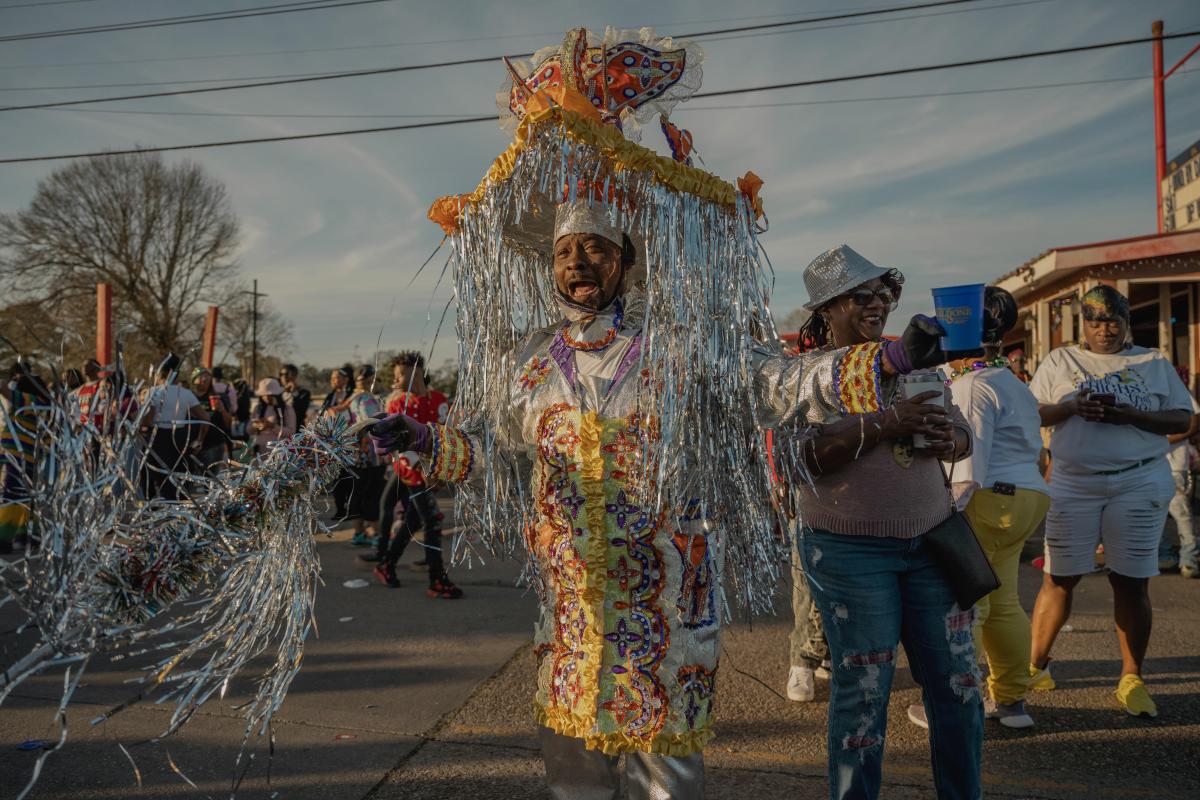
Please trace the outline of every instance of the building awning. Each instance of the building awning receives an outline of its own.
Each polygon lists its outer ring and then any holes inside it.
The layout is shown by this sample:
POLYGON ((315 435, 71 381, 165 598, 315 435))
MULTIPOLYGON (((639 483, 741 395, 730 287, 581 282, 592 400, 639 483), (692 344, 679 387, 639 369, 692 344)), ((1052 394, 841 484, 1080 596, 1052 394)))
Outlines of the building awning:
POLYGON ((1200 256, 1200 230, 1183 231, 1056 248, 1046 251, 1020 267, 1002 276, 996 281, 996 285, 1009 291, 1019 302, 1023 296, 1049 283, 1056 282, 1076 272, 1094 267, 1117 265, 1126 262, 1193 254, 1200 256))

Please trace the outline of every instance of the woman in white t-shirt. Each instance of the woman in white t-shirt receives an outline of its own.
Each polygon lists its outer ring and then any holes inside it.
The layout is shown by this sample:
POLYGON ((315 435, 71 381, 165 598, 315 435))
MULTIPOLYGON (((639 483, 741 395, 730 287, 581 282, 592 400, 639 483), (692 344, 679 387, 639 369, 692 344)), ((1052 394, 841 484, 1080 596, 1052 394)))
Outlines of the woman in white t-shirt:
POLYGON ((1046 519, 1044 576, 1033 614, 1031 687, 1050 690, 1055 686, 1048 669, 1050 649, 1058 632, 1070 615, 1072 591, 1083 576, 1093 570, 1096 545, 1102 540, 1114 598, 1114 613, 1122 657, 1122 677, 1115 695, 1128 714, 1155 717, 1158 711, 1139 676, 1153 623, 1147 580, 1157 574, 1157 545, 1175 487, 1166 460, 1167 436, 1189 429, 1192 400, 1172 365, 1159 351, 1128 346, 1129 300, 1111 287, 1101 285, 1083 296, 1083 346, 1065 346, 1052 351, 1029 385, 1038 402, 1042 425, 1053 428, 1050 444, 1053 466, 1050 480, 1051 506, 1046 519))
POLYGON ((1030 680, 1031 626, 1018 598, 1018 566, 1024 543, 1045 518, 1050 502, 1047 486, 1037 467, 1041 448, 1038 401, 1000 355, 1000 341, 1017 320, 1018 308, 1011 294, 996 287, 987 287, 985 296, 986 318, 993 323, 985 326, 985 358, 951 362, 951 396, 973 430, 975 444, 970 458, 956 465, 943 465, 952 477, 959 502, 970 498, 964 510, 1002 585, 978 603, 975 628, 976 650, 986 653, 989 666, 987 716, 1010 728, 1026 728, 1035 725, 1023 706, 1030 680))
POLYGON ((180 363, 178 356, 170 353, 159 366, 154 386, 150 388, 145 399, 147 411, 142 420, 142 429, 150 435, 150 452, 143 475, 143 487, 146 497, 158 496, 170 500, 178 499, 177 487, 170 476, 177 471, 187 471, 186 457, 189 447, 198 450, 202 448, 210 416, 192 391, 175 383, 180 363))

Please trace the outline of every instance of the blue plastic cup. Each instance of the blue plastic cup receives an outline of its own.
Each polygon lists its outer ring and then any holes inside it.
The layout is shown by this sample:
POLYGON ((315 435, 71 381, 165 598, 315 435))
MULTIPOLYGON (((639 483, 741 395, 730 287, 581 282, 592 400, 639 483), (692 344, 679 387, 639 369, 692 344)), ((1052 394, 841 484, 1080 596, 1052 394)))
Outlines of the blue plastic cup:
POLYGON ((948 334, 941 339, 942 349, 949 352, 978 350, 982 345, 982 338, 984 317, 983 307, 985 284, 972 284, 932 289, 936 316, 948 334))

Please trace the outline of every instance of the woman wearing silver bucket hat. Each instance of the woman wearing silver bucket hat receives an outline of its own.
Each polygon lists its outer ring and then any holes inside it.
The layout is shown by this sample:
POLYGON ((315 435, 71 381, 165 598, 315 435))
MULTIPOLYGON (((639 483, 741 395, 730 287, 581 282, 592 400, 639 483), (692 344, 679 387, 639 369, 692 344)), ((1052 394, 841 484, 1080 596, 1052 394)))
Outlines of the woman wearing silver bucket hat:
MULTIPOLYGON (((950 516, 939 458, 951 461, 967 457, 971 450, 969 427, 952 404, 932 404, 939 392, 926 392, 906 400, 895 399, 893 387, 884 393, 886 407, 876 410, 862 409, 816 429, 798 454, 813 482, 795 481, 803 529, 796 548, 826 631, 832 665, 828 739, 830 788, 833 799, 876 798, 880 788, 888 702, 899 643, 903 643, 916 681, 923 686, 928 718, 934 722, 929 738, 938 798, 979 798, 983 714, 971 632, 972 610, 958 607, 948 581, 923 540, 923 534, 950 516), (912 435, 924 434, 929 446, 914 449, 912 435)), ((897 305, 904 277, 896 270, 877 266, 844 244, 817 257, 804 272, 812 316, 801 330, 802 346, 827 350, 881 340, 889 312, 897 305)))

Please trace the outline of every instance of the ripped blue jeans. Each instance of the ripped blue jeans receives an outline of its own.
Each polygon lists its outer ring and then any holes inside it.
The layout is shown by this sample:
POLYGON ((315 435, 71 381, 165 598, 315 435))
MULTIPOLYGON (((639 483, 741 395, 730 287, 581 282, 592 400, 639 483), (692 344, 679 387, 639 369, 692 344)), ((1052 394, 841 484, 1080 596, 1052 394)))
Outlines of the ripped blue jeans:
POLYGON ((935 787, 939 800, 973 800, 981 797, 981 758, 983 719, 979 673, 972 637, 973 609, 961 611, 942 572, 919 537, 912 539, 839 534, 810 528, 803 531, 800 548, 812 593, 822 615, 833 667, 828 727, 830 797, 834 800, 873 800, 879 796, 889 698, 899 643, 903 643, 915 681, 922 686, 925 709, 930 726, 930 750, 935 787))

